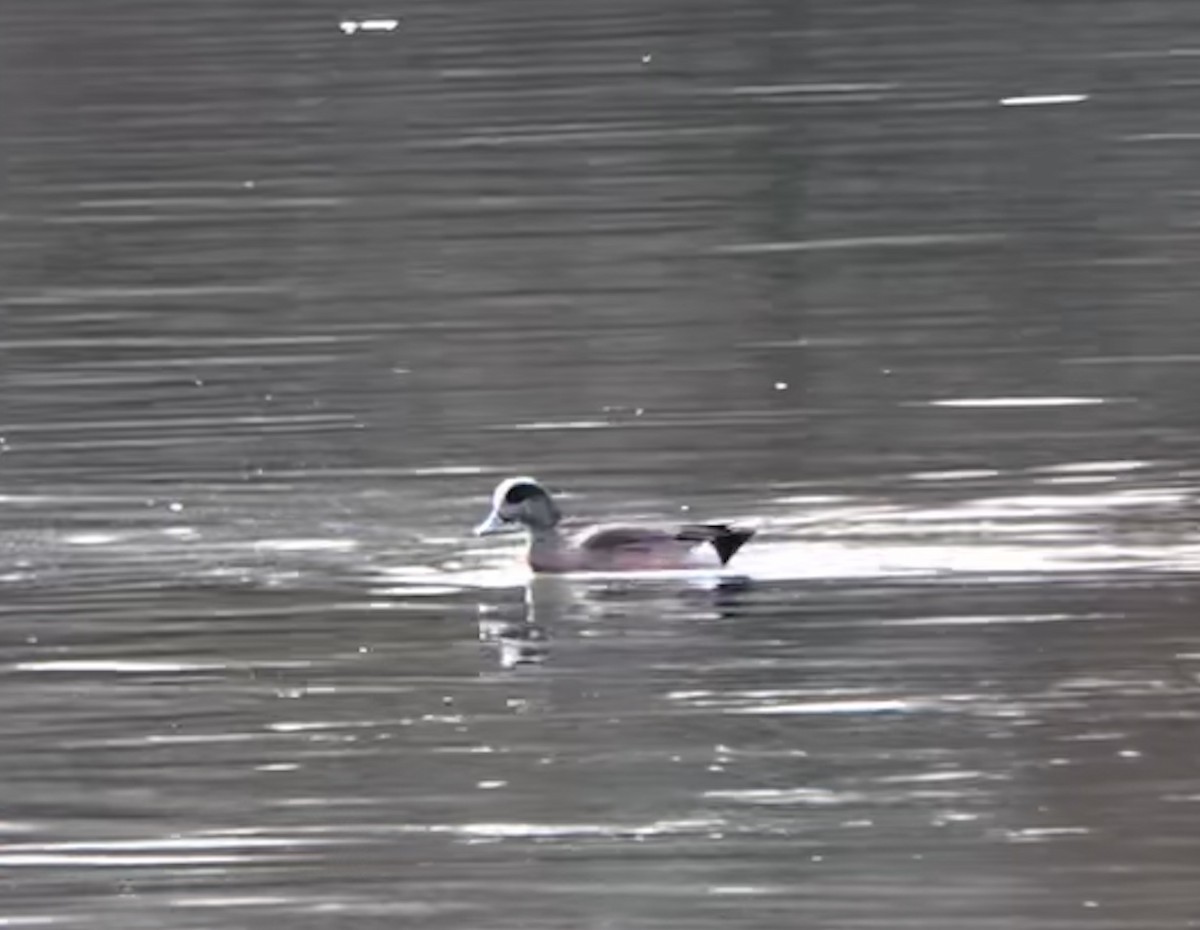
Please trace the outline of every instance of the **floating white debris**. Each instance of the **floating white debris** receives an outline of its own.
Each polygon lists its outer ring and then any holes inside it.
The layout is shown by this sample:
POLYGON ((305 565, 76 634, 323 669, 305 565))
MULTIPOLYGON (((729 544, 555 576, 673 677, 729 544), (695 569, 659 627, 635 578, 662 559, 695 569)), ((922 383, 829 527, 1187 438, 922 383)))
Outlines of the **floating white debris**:
POLYGON ((355 549, 357 544, 354 540, 344 539, 298 538, 292 539, 282 538, 280 539, 265 539, 256 541, 253 545, 256 550, 263 550, 281 552, 333 551, 347 551, 355 549))
POLYGON ((783 381, 778 381, 774 383, 774 389, 777 391, 782 391, 787 390, 789 386, 787 382, 783 381))
POLYGON ((1093 397, 997 397, 993 398, 961 398, 934 400, 929 402, 929 406, 965 408, 1013 407, 1049 407, 1099 405, 1111 402, 1105 398, 1093 397))
POLYGON ((907 475, 908 480, 917 481, 933 481, 937 482, 948 481, 984 479, 1000 476, 1001 472, 993 469, 959 469, 955 470, 918 472, 907 475))
POLYGON ((585 429, 602 429, 614 425, 608 421, 600 420, 574 420, 572 421, 539 421, 514 424, 511 429, 522 431, 544 431, 566 429, 580 430, 585 429))
POLYGON ((1132 471, 1148 467, 1154 463, 1144 460, 1106 460, 1104 461, 1090 461, 1062 464, 1042 467, 1034 470, 1041 472, 1080 474, 1132 471))
POLYGON ((69 535, 63 537, 63 542, 69 545, 84 546, 94 546, 110 544, 119 541, 120 537, 112 534, 99 532, 84 532, 69 535))
POLYGON ((507 839, 546 839, 590 837, 638 836, 696 834, 724 824, 723 820, 707 818, 662 820, 640 825, 617 824, 490 822, 455 824, 437 824, 416 829, 431 833, 449 833, 468 838, 500 840, 507 839))
POLYGON ((1001 106, 1032 106, 1073 104, 1083 102, 1089 99, 1089 94, 1058 94, 1056 95, 1036 95, 1007 97, 1000 100, 1001 106))
POLYGON ((724 713, 737 714, 787 715, 794 714, 835 714, 900 713, 928 709, 919 702, 887 699, 879 700, 864 699, 860 700, 828 701, 809 701, 792 703, 764 704, 735 707, 726 709, 724 713))
POLYGON ((339 29, 346 35, 352 35, 359 31, 367 31, 390 32, 399 27, 399 19, 369 19, 360 21, 346 20, 339 22, 339 29))
POLYGON ((716 789, 703 792, 703 797, 707 798, 755 804, 771 805, 811 804, 820 806, 839 804, 861 799, 857 793, 837 792, 822 788, 797 787, 795 788, 763 789, 716 789))
POLYGON ((114 659, 112 660, 56 660, 32 661, 17 663, 10 667, 18 671, 67 673, 157 674, 203 671, 224 670, 227 666, 210 663, 190 663, 159 661, 125 660, 114 659))

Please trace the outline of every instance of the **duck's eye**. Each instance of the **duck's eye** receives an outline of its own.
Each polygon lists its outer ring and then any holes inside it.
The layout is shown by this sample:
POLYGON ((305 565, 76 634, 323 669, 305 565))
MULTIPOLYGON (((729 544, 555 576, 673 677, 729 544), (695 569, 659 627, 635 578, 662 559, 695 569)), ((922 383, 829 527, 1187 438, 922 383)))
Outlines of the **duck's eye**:
POLYGON ((540 488, 532 484, 519 484, 509 489, 505 496, 504 501, 507 504, 519 504, 531 498, 538 496, 542 493, 540 488))

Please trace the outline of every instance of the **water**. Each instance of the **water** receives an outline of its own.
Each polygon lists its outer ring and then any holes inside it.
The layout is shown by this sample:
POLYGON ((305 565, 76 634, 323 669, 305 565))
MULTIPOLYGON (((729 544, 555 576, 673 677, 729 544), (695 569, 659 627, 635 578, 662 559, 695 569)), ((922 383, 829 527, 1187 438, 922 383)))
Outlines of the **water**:
POLYGON ((1178 3, 1125 2, 948 13, 943 3, 558 4, 533 0, 373 9, 214 0, 201 8, 70 1, 0 9, 0 106, 5 114, 0 357, 0 694, 0 924, 141 928, 364 926, 607 928, 1195 927, 1198 686, 1195 365, 1198 358, 1192 15, 1178 3), (514 542, 470 539, 497 479, 519 472, 543 477, 579 517, 740 520, 760 529, 726 574, 529 580, 514 542))

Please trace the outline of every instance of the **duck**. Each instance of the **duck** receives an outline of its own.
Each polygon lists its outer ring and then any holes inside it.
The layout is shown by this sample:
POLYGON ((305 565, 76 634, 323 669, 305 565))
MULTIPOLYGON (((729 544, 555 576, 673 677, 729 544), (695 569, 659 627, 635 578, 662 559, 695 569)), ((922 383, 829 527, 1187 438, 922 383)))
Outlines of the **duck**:
POLYGON ((522 527, 529 538, 528 563, 535 573, 650 571, 713 567, 713 554, 722 568, 754 534, 754 530, 717 523, 688 524, 667 528, 636 525, 600 524, 569 535, 561 529, 562 514, 551 493, 535 478, 524 476, 502 480, 493 492, 491 513, 475 529, 476 536, 486 536, 522 527))

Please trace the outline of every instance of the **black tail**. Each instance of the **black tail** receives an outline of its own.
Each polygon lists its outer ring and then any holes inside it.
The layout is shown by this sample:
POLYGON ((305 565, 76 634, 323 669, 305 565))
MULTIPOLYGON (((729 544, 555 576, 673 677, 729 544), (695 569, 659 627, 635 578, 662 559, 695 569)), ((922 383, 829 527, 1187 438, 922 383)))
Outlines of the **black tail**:
POLYGON ((684 541, 700 543, 705 542, 711 543, 718 555, 723 567, 732 557, 754 534, 753 530, 736 529, 723 524, 697 524, 682 527, 674 538, 684 541))

